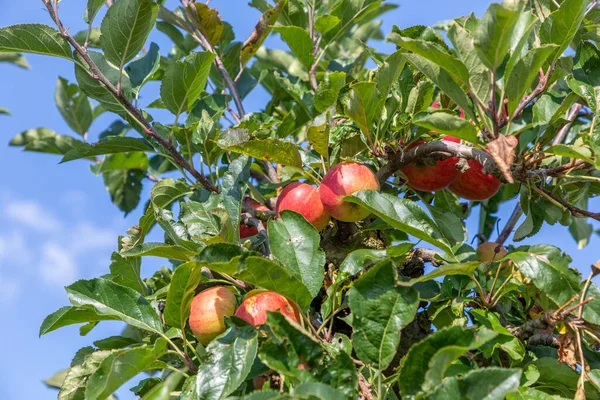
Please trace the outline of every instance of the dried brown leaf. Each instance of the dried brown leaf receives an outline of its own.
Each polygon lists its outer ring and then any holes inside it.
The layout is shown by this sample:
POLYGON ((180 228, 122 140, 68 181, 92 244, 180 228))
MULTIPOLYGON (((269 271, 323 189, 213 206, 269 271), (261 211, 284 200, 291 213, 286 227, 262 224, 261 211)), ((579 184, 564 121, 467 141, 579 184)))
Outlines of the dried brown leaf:
POLYGON ((240 56, 240 61, 243 68, 246 64, 258 50, 270 32, 271 30, 271 26, 275 24, 279 15, 282 11, 288 0, 279 0, 276 5, 276 6, 264 12, 248 39, 244 42, 240 56))
POLYGON ((576 342, 575 338, 573 334, 569 333, 570 334, 560 335, 558 339, 559 343, 558 354, 558 362, 567 364, 570 367, 575 370, 577 368, 576 349, 576 342))
POLYGON ((511 167, 515 159, 515 150, 518 144, 518 139, 514 136, 499 135, 497 138, 487 144, 487 150, 507 181, 512 184, 514 181, 511 171, 511 167))

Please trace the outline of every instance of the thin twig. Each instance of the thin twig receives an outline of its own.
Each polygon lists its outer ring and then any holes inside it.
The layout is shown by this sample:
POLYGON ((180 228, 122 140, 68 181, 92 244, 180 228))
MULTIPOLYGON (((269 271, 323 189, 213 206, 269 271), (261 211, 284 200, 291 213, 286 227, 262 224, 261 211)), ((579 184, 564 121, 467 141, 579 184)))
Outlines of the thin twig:
POLYGON ((86 49, 80 45, 69 33, 62 23, 58 15, 57 7, 54 8, 50 0, 42 0, 48 11, 52 20, 55 22, 60 33, 71 45, 89 67, 91 71, 90 76, 100 82, 119 102, 127 111, 130 116, 144 129, 144 133, 156 141, 168 151, 176 164, 186 170, 204 186, 208 190, 218 193, 218 189, 209 182, 205 176, 193 168, 177 150, 172 143, 164 139, 144 117, 139 109, 138 109, 121 93, 118 90, 99 69, 88 54, 86 49))
POLYGON ((523 213, 522 207, 518 201, 507 223, 502 231, 498 237, 496 241, 499 245, 503 245, 513 231, 519 219, 523 213))
POLYGON ((552 142, 553 145, 561 144, 573 122, 577 117, 579 112, 583 106, 582 104, 574 104, 570 110, 567 116, 568 123, 561 128, 557 133, 555 137, 552 142))
POLYGON ((572 205, 568 202, 550 191, 544 188, 538 188, 533 186, 534 190, 540 194, 553 200, 561 205, 565 208, 569 210, 574 217, 583 218, 588 217, 600 221, 600 212, 596 213, 588 211, 572 205))

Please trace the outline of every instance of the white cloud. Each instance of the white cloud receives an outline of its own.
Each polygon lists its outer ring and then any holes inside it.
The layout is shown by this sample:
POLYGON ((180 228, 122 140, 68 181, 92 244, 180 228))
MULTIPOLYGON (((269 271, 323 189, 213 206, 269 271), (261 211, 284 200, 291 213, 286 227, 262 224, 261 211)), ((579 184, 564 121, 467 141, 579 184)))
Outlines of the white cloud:
POLYGON ((31 249, 28 246, 23 233, 15 231, 8 235, 0 236, 0 268, 8 263, 12 263, 25 265, 31 263, 32 259, 31 249))
POLYGON ((5 203, 3 208, 5 216, 12 220, 35 230, 43 232, 55 232, 62 229, 62 224, 57 218, 36 201, 26 200, 16 201, 12 200, 5 203))
POLYGON ((117 232, 112 230, 94 226, 88 222, 84 221, 77 224, 71 234, 71 248, 77 253, 90 250, 111 248, 112 247, 117 248, 117 232))
POLYGON ((41 252, 40 269, 40 275, 44 281, 51 284, 55 284, 63 286, 72 282, 76 279, 78 274, 76 260, 75 256, 71 249, 55 242, 48 242, 44 244, 41 252))
POLYGON ((18 296, 21 290, 21 284, 16 280, 8 279, 0 277, 0 302, 5 303, 10 302, 18 296))

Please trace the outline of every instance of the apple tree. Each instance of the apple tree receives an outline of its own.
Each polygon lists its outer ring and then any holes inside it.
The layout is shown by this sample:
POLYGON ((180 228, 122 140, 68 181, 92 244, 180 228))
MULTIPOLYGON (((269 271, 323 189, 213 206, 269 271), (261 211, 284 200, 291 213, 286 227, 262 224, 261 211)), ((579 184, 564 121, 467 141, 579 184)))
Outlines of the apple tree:
POLYGON ((77 323, 83 336, 100 324, 123 322, 123 334, 100 340, 76 352, 70 365, 48 381, 58 389, 58 399, 108 399, 125 384, 141 399, 357 399, 600 399, 600 290, 592 281, 600 266, 572 266, 570 257, 552 244, 525 245, 544 225, 565 226, 581 247, 586 245, 600 216, 589 201, 600 194, 600 40, 600 8, 591 0, 510 0, 491 5, 480 19, 473 14, 432 26, 402 26, 383 33, 380 18, 396 5, 378 0, 251 0, 262 15, 251 35, 244 39, 208 4, 187 0, 175 5, 159 0, 88 0, 82 11, 89 30, 70 33, 57 0, 43 0, 49 25, 29 24, 0 28, 0 56, 20 58, 23 52, 63 58, 76 80, 59 79, 55 103, 74 134, 62 136, 47 128, 32 129, 15 136, 10 143, 30 151, 56 154, 64 162, 77 161, 101 177, 112 201, 122 212, 139 214, 139 222, 118 238, 105 275, 66 286, 69 304, 48 316, 41 324, 40 335, 77 323), (271 95, 262 112, 246 113, 244 99, 257 86, 271 95), (91 141, 89 127, 101 113, 114 113, 115 122, 91 141), (155 28, 169 37, 174 45, 163 50, 146 39, 155 28), (147 257, 161 258, 164 266, 148 277, 140 272, 147 257), (496 231, 498 208, 508 202, 515 211, 496 231), (264 47, 267 36, 276 34, 288 48, 284 51, 264 47), (397 49, 386 55, 369 45, 378 40, 390 41, 397 49), (479 218, 479 231, 466 233, 465 219, 479 218), (152 229, 162 240, 154 243, 146 239, 152 229), (151 187, 150 199, 142 199, 142 186, 151 187), (157 80, 159 94, 144 85, 157 80))

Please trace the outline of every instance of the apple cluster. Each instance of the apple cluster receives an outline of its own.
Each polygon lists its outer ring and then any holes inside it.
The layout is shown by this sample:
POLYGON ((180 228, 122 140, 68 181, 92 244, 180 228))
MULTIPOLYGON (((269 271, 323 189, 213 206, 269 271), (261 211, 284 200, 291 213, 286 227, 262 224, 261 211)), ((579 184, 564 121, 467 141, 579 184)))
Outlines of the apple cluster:
POLYGON ((300 315, 298 309, 293 302, 278 293, 258 290, 249 292, 236 310, 237 302, 236 295, 226 286, 216 286, 204 290, 197 294, 192 301, 190 310, 189 325, 196 338, 205 346, 226 330, 225 317, 230 317, 234 315, 252 325, 261 325, 265 323, 267 318, 267 312, 279 312, 296 322, 300 324, 300 315))
MULTIPOLYGON (((348 162, 338 164, 329 170, 317 188, 306 183, 296 182, 289 184, 281 192, 276 203, 276 211, 278 216, 283 210, 289 210, 299 213, 320 232, 328 225, 331 217, 344 222, 355 222, 365 218, 371 213, 359 205, 343 201, 342 198, 362 190, 379 190, 380 186, 377 177, 367 166, 361 164, 348 162)), ((243 223, 240 227, 240 237, 245 238, 258 234, 255 227, 246 227, 243 223)), ((269 211, 266 207, 249 198, 247 205, 259 211, 269 211)))

